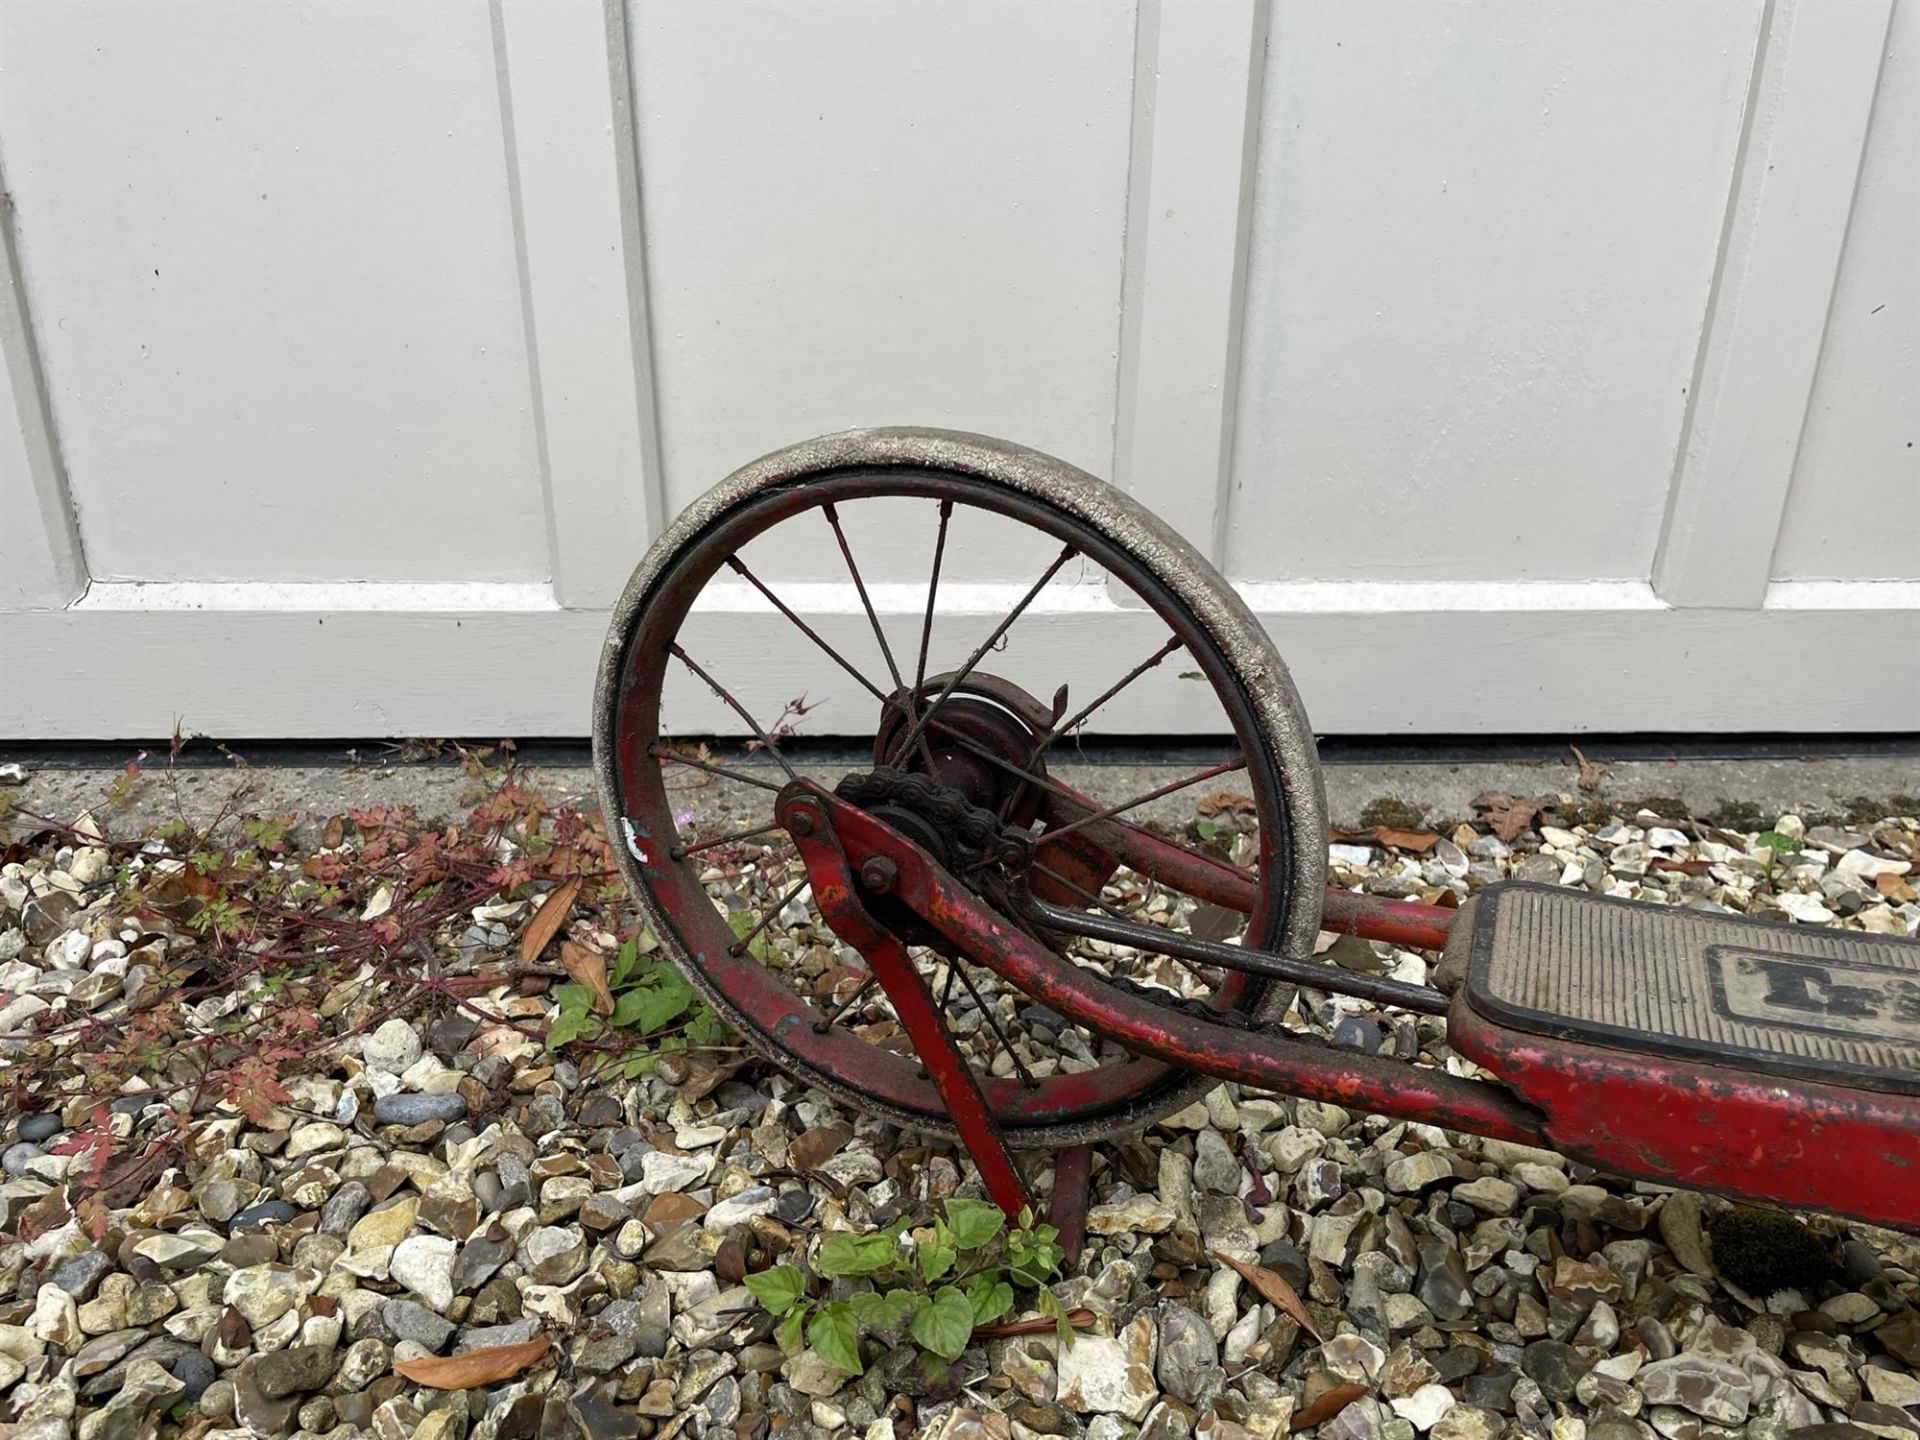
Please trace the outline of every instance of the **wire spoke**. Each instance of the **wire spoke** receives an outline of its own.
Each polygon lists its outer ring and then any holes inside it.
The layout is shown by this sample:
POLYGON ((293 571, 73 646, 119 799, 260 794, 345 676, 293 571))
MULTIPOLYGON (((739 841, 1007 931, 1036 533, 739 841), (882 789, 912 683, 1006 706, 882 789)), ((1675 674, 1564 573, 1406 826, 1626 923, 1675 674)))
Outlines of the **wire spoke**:
MULTIPOLYGON (((1159 664, 1186 642, 1174 635, 1154 654, 1130 671, 1112 686, 1070 718, 1063 722, 1058 720, 1039 736, 1029 763, 1037 763, 1056 742, 1073 731, 1098 709, 1116 696, 1141 675, 1159 664)), ((1002 803, 999 819, 1006 822, 1019 793, 1016 789, 1002 803)))
POLYGON ((789 903, 808 887, 810 879, 804 877, 774 903, 758 920, 752 928, 737 938, 729 947, 729 952, 736 956, 747 953, 752 941, 760 935, 789 903))
POLYGON ((1046 840, 1056 840, 1092 824, 1108 819, 1147 803, 1222 774, 1245 769, 1247 763, 1244 757, 1237 758, 1160 787, 1117 805, 1095 812, 1058 829, 1046 832, 1046 840))
POLYGON ((669 646, 670 652, 709 687, 711 691, 739 716, 752 730, 755 736, 792 780, 798 780, 798 774, 780 751, 777 744, 762 729, 752 715, 736 698, 709 675, 675 642, 669 646))
POLYGON ((694 759, 656 744, 649 747, 649 753, 663 761, 674 763, 779 794, 785 788, 781 785, 746 774, 742 772, 694 759))
POLYGON ((1067 544, 1048 568, 984 641, 948 679, 940 694, 919 718, 899 749, 902 754, 920 737, 930 718, 966 678, 980 661, 1012 626, 1058 572, 1077 552, 1073 545, 1067 544))
POLYGON ((1009 1041, 991 1008, 984 1000, 970 976, 961 968, 962 963, 955 954, 949 956, 951 971, 957 973, 961 984, 965 987, 1002 1050, 1006 1053, 1025 1086, 1031 1088, 1038 1083, 1009 1041))
POLYGON ((904 688, 903 680, 860 573, 840 524, 836 508, 832 503, 822 507, 825 516, 833 531, 859 597, 880 647, 896 689, 904 688))
POLYGON ((1130 921, 1134 918, 1066 876, 1036 860, 1030 863, 1031 869, 1048 877, 1075 893, 1088 903, 1097 907, 1117 919, 1130 921))
POLYGON ((844 1002, 839 1003, 831 1012, 822 1019, 814 1022, 813 1028, 816 1033, 823 1034, 855 1005, 865 995, 874 987, 878 979, 877 975, 870 971, 867 976, 844 1002))
POLYGON ((778 597, 735 556, 730 556, 726 564, 750 584, 820 649, 878 700, 885 704, 893 703, 869 678, 842 655, 778 597))
POLYGON ((670 848, 670 858, 681 859, 689 855, 770 834, 778 835, 784 841, 786 837, 783 828, 776 823, 769 823, 749 829, 732 832, 710 839, 687 845, 677 845, 670 848))
POLYGON ((942 500, 939 505, 939 521, 916 669, 914 690, 916 694, 924 684, 935 605, 948 529, 953 507, 952 500, 942 500))
POLYGON ((1083 723, 1097 710, 1115 697, 1142 675, 1160 664, 1176 650, 1182 648, 1185 642, 1175 635, 1150 657, 1136 666, 1112 686, 1066 721, 1054 725, 1041 737, 1035 753, 1035 759, 1045 753, 1056 740, 1063 738, 1083 723))
MULTIPOLYGON (((1078 794, 1048 777, 1034 774, 1014 764, 935 717, 928 727, 939 731, 951 742, 971 752, 986 763, 1022 779, 1074 804, 1085 804, 1089 797, 1078 794)), ((1130 822, 1111 818, 1116 811, 1098 815, 1090 815, 1068 827, 1043 832, 1038 838, 1044 843, 1094 820, 1104 818, 1118 826, 1196 857, 1210 859, 1202 851, 1161 838, 1130 822)), ((1197 782, 1219 771, 1210 771, 1182 782, 1173 789, 1197 782)), ((1222 765, 1221 770, 1245 768, 1244 758, 1222 765)), ((1117 808, 1126 809, 1155 797, 1147 796, 1117 808)))

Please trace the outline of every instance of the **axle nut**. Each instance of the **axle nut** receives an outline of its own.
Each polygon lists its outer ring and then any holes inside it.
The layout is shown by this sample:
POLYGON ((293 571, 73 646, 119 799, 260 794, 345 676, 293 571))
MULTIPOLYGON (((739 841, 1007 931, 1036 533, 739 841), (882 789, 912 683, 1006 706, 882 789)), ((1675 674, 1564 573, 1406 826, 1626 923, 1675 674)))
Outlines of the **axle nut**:
POLYGON ((862 865, 860 873, 861 880, 866 889, 875 893, 888 893, 892 891, 898 878, 898 870, 894 861, 884 855, 868 858, 862 865))
POLYGON ((804 837, 814 833, 816 826, 816 818, 812 810, 806 807, 795 807, 788 816, 787 827, 792 834, 804 837))

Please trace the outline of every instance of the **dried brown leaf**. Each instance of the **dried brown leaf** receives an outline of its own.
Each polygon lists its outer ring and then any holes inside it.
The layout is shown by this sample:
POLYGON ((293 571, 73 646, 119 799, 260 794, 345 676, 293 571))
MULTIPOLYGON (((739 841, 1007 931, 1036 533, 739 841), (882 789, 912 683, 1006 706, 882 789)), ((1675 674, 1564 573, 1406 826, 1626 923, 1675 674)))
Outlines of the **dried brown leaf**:
POLYGON ((1711 862, 1704 860, 1680 860, 1662 856, 1652 860, 1652 868, 1659 871, 1687 874, 1691 876, 1706 875, 1711 869, 1711 862))
MULTIPOLYGON (((974 1339, 1004 1338, 1023 1335, 1052 1333, 1057 1327, 1057 1321, 1051 1317, 1037 1317, 1028 1319, 1000 1322, 975 1327, 971 1333, 974 1339)), ((1067 1312, 1066 1323, 1075 1330, 1089 1329, 1094 1325, 1097 1317, 1090 1309, 1078 1307, 1067 1312)))
POLYGON ((1213 904, 1203 904, 1196 907, 1189 919, 1189 930, 1195 938, 1210 941, 1222 942, 1238 936, 1245 927, 1247 916, 1241 912, 1213 904))
POLYGON ((1332 840, 1349 843, 1370 843, 1423 855, 1438 842, 1439 836, 1434 833, 1377 825, 1360 830, 1331 829, 1329 835, 1332 840))
POLYGON ((1381 826, 1374 829, 1375 838, 1384 846, 1423 855, 1437 844, 1439 836, 1430 832, 1407 830, 1381 826))
POLYGON ((1348 1405, 1370 1393, 1365 1385, 1349 1383, 1337 1386, 1323 1393, 1314 1400, 1293 1413, 1289 1422, 1290 1429, 1296 1432, 1314 1427, 1333 1417, 1348 1405))
POLYGON ((549 893, 545 901, 529 922, 522 935, 519 958, 523 964, 533 964, 565 923, 581 888, 582 880, 577 876, 564 882, 549 893))
POLYGON ((1570 750, 1578 765, 1578 775, 1577 784, 1581 790, 1589 792, 1597 791, 1608 767, 1589 760, 1577 746, 1569 746, 1570 750))
POLYGON ((1472 802, 1475 808, 1487 811, 1486 819, 1502 842, 1512 843, 1541 813, 1551 809, 1558 803, 1555 796, 1539 796, 1529 799, 1506 794, 1489 793, 1479 796, 1472 802))
POLYGON ((598 1015, 610 1015, 616 1007, 606 976, 606 957, 598 951, 568 939, 562 942, 560 954, 562 966, 573 981, 588 987, 593 993, 592 1010, 598 1015))
POLYGON ((228 1306, 222 1313, 216 1327, 217 1336, 222 1345, 235 1350, 246 1349, 252 1342, 252 1328, 244 1316, 234 1307, 228 1306))
POLYGON ((853 1139, 851 1128, 835 1124, 813 1127, 791 1141, 788 1150, 789 1164, 801 1171, 815 1171, 853 1139))
POLYGON ((1211 1252, 1213 1257, 1241 1274, 1263 1298, 1297 1321, 1317 1341, 1325 1342, 1295 1289, 1282 1276, 1267 1268, 1241 1261, 1216 1250, 1211 1252))
POLYGON ((323 826, 322 837, 322 846, 327 849, 336 849, 344 842, 344 818, 337 815, 328 819, 323 826))
POLYGON ((1208 794, 1199 800, 1197 806, 1198 813, 1204 817, 1212 817, 1227 811, 1236 811, 1249 814, 1255 813, 1256 805, 1252 797, 1238 792, 1220 791, 1208 794))
POLYGON ((450 1357, 431 1356, 413 1360, 396 1362, 393 1367, 397 1373, 419 1385, 442 1390, 463 1390, 479 1388, 511 1379, 529 1370, 545 1357, 550 1347, 550 1338, 542 1334, 525 1343, 481 1348, 450 1357))

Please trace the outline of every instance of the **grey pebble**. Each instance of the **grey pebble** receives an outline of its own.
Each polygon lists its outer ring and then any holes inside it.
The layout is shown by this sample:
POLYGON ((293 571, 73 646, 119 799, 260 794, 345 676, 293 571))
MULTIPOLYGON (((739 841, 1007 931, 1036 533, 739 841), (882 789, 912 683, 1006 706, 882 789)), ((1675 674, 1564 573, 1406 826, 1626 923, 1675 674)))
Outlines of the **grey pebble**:
POLYGON ((540 1323, 536 1317, 525 1317, 509 1323, 464 1329, 460 1334, 454 1353, 477 1349, 527 1343, 540 1332, 540 1323))
POLYGON ((198 1350, 189 1350, 176 1357, 170 1368, 170 1373, 186 1387, 182 1397, 188 1403, 197 1403, 218 1377, 218 1373, 211 1360, 198 1350))
POLYGON ((465 1099, 457 1093, 427 1094, 403 1092, 380 1097, 374 1104, 374 1119, 381 1124, 415 1125, 436 1121, 447 1122, 464 1118, 469 1110, 465 1099))
POLYGON ((63 1262, 54 1269, 50 1277, 50 1283, 72 1296, 75 1300, 83 1303, 91 1298, 104 1276, 113 1268, 112 1258, 100 1250, 88 1250, 63 1262))
POLYGON ((413 1340, 438 1353, 446 1344, 456 1329, 453 1324, 418 1302, 401 1298, 387 1300, 380 1310, 381 1319, 395 1340, 413 1340))
POLYGON ((349 1180, 340 1186, 322 1207, 319 1228, 323 1233, 344 1239, 355 1223, 365 1215, 371 1206, 371 1195, 367 1187, 357 1180, 349 1180))
POLYGON ((284 1200, 276 1199, 262 1202, 236 1213, 230 1223, 230 1229, 238 1229, 290 1222, 300 1212, 292 1203, 284 1200))
POLYGON ((59 1132, 62 1128, 59 1116, 49 1111, 23 1118, 18 1127, 19 1140, 27 1142, 39 1142, 50 1138, 59 1132))
POLYGON ((1334 1028, 1333 1041, 1337 1047, 1373 1055, 1380 1050, 1383 1036, 1380 1027, 1373 1021, 1362 1017, 1350 1016, 1340 1020, 1334 1028))

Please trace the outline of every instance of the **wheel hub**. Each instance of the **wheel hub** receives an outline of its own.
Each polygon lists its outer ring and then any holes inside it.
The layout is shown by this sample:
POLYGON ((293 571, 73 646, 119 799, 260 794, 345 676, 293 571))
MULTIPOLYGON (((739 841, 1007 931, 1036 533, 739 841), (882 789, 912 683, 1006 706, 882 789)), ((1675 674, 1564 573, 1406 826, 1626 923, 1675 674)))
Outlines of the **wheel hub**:
POLYGON ((1041 813, 1046 772, 1042 736, 1049 734, 1065 703, 1064 688, 1051 710, 1017 686, 998 677, 975 672, 954 685, 951 675, 932 676, 913 690, 897 695, 884 707, 875 734, 874 767, 927 775, 971 803, 1025 830, 1041 813), (925 715, 918 738, 909 736, 906 713, 925 715))

